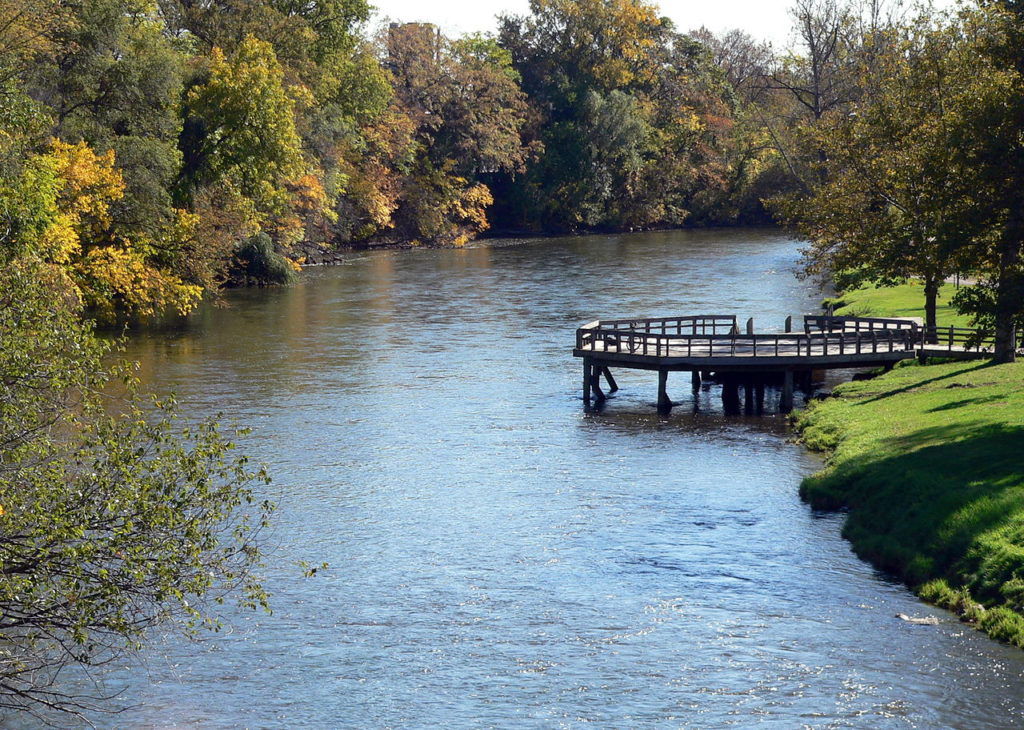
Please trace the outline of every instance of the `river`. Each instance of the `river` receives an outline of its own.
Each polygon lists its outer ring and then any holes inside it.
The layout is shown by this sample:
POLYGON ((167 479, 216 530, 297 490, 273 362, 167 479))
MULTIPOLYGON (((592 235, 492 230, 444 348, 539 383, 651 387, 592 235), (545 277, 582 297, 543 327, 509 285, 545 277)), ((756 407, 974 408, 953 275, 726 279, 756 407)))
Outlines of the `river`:
POLYGON ((185 410, 199 415, 220 412, 253 428, 243 448, 269 465, 279 509, 268 541, 266 580, 275 613, 229 616, 233 629, 197 644, 162 638, 145 654, 145 665, 111 668, 105 682, 130 709, 96 723, 111 727, 751 727, 1007 727, 1024 724, 1024 654, 986 639, 857 559, 840 536, 842 515, 815 514, 798 499, 798 485, 821 461, 790 440, 783 416, 725 417, 714 384, 692 397, 687 373, 670 375, 669 392, 680 404, 666 417, 655 413, 656 376, 645 372, 616 372, 621 391, 599 412, 585 414, 580 397, 581 364, 570 355, 576 325, 600 317, 719 313, 753 316, 759 329, 781 328, 786 316, 815 311, 820 295, 794 276, 799 244, 774 230, 713 230, 480 243, 464 249, 352 253, 341 266, 307 271, 295 287, 230 292, 225 307, 205 307, 184 330, 136 336, 127 344, 148 389, 175 392, 185 410), (938 627, 910 625, 893 617, 898 613, 940 617, 938 627), (314 578, 302 578, 298 560, 331 563, 314 578))

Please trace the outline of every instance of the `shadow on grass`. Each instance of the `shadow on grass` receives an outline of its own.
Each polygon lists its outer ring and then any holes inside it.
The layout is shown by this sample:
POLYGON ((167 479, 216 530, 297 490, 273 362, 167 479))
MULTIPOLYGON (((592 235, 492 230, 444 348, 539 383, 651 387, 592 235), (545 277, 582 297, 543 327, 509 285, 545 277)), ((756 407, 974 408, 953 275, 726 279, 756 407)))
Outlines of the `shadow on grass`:
POLYGON ((952 410, 966 406, 972 405, 976 405, 1004 400, 1005 395, 990 395, 988 396, 979 396, 979 397, 955 401, 929 409, 926 412, 932 413, 952 410))
POLYGON ((1024 576, 1024 428, 979 422, 923 429, 889 443, 885 454, 835 463, 835 468, 806 479, 800 492, 816 509, 850 509, 844 532, 858 554, 915 586, 940 577, 957 588, 965 586, 978 601, 1022 612, 1017 589, 1024 576))
POLYGON ((919 389, 930 384, 953 378, 959 377, 967 373, 995 366, 993 361, 985 361, 971 367, 966 367, 962 369, 958 369, 936 377, 921 381, 916 381, 906 386, 877 394, 869 398, 857 402, 856 405, 864 405, 872 403, 900 394, 919 389))

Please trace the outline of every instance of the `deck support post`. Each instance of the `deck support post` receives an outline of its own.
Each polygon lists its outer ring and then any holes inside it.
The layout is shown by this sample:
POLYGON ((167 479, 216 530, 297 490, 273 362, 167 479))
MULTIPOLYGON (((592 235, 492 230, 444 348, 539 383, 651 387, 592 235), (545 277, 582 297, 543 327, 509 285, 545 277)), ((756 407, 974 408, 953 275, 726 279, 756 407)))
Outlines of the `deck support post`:
POLYGON ((791 411, 793 407, 793 371, 788 369, 783 372, 783 384, 780 402, 780 412, 787 413, 791 411))
POLYGON ((659 369, 658 373, 659 377, 658 386, 658 409, 661 411, 667 411, 671 409, 672 403, 667 394, 667 385, 668 371, 664 369, 659 369))
POLYGON ((754 387, 752 379, 749 379, 744 382, 744 411, 746 415, 752 415, 754 412, 754 387))
POLYGON ((759 381, 755 389, 755 406, 756 412, 759 416, 764 413, 765 390, 764 381, 759 381))
POLYGON ((600 386, 600 381, 601 373, 603 368, 599 366, 591 366, 591 390, 598 406, 606 400, 606 397, 600 386))
POLYGON ((738 383, 734 376, 727 375, 723 378, 719 377, 722 381, 722 392, 723 410, 728 415, 732 415, 740 413, 741 409, 738 390, 738 383))
POLYGON ((586 405, 591 404, 591 392, 592 378, 591 378, 593 366, 590 358, 584 357, 583 360, 583 400, 586 405))
POLYGON ((695 391, 699 389, 701 385, 701 374, 699 370, 695 370, 691 372, 691 380, 692 386, 695 391))
POLYGON ((619 389, 615 380, 611 373, 610 368, 606 366, 607 367, 603 367, 602 371, 605 378, 609 387, 609 392, 612 393, 616 392, 619 389))

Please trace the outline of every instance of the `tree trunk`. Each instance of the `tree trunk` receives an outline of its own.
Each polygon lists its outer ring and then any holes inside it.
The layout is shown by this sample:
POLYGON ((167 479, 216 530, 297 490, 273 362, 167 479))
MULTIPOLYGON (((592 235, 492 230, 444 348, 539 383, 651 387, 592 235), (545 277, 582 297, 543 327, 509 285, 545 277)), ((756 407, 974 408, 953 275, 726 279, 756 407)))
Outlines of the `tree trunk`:
POLYGON ((937 298, 941 282, 937 277, 931 276, 925 279, 924 291, 925 295, 925 322, 926 342, 931 343, 937 342, 937 298))
POLYGON ((1021 294, 1021 273, 1019 269, 1021 257, 1021 249, 1024 244, 1024 217, 1018 212, 1007 224, 1000 242, 998 276, 995 300, 995 346, 994 361, 1000 363, 1014 362, 1016 358, 1016 319, 1022 309, 1021 294))

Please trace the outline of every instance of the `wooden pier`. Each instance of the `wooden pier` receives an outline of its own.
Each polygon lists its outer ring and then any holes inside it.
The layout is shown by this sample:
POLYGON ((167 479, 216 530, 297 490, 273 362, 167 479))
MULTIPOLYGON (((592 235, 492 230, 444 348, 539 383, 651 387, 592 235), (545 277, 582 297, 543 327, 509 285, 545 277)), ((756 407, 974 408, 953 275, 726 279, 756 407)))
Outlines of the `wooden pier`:
POLYGON ((583 358, 583 397, 586 404, 606 400, 600 381, 603 377, 611 393, 618 389, 611 368, 625 368, 658 371, 658 409, 666 410, 673 406, 667 392, 668 372, 690 372, 692 386, 698 388, 703 377, 713 374, 723 385, 723 402, 738 401, 738 384, 745 384, 746 397, 762 399, 764 383, 781 384, 780 411, 792 410, 794 381, 809 384, 812 371, 845 368, 882 367, 888 369, 903 359, 933 357, 975 358, 987 356, 986 342, 976 331, 945 328, 926 330, 915 319, 820 316, 804 316, 802 330, 794 332, 792 318, 787 318, 782 333, 754 333, 753 319, 747 320, 743 333, 735 316, 701 315, 677 317, 594 321, 578 328, 573 356, 583 358))

